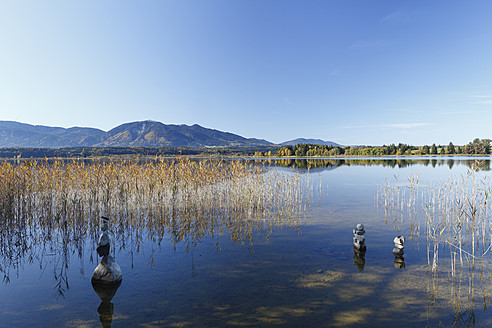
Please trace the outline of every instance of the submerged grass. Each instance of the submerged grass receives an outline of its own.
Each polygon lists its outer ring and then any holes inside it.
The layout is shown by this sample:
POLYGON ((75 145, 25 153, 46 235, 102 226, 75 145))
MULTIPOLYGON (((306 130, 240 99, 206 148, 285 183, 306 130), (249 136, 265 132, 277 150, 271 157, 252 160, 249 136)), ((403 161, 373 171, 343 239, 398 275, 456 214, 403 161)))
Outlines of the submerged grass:
POLYGON ((64 254, 77 251, 81 257, 87 240, 94 246, 99 233, 99 217, 103 215, 111 218, 111 227, 118 247, 138 252, 143 242, 149 240, 160 244, 163 239, 170 238, 174 244, 185 242, 187 250, 197 245, 205 235, 217 238, 216 248, 220 249, 219 238, 228 232, 233 241, 240 244, 251 246, 255 232, 264 231, 268 237, 274 226, 286 225, 298 229, 298 218, 307 198, 301 187, 302 182, 298 174, 281 174, 269 171, 244 161, 194 161, 184 158, 169 161, 156 159, 152 161, 84 162, 76 161, 68 162, 28 161, 15 164, 7 162, 0 164, 0 272, 4 272, 4 279, 9 280, 9 268, 18 268, 24 258, 31 262, 57 252, 64 254))
POLYGON ((481 163, 477 161, 476 167, 469 170, 467 174, 443 180, 434 185, 420 185, 418 176, 410 177, 406 184, 392 184, 388 182, 378 191, 379 207, 384 210, 386 222, 393 224, 398 233, 406 234, 412 239, 417 240, 424 236, 427 247, 427 257, 429 309, 439 307, 439 303, 447 302, 456 315, 452 324, 459 325, 476 319, 475 308, 481 304, 485 310, 491 302, 492 264, 492 205, 491 201, 492 191, 492 180, 490 176, 480 174, 477 169, 481 163))

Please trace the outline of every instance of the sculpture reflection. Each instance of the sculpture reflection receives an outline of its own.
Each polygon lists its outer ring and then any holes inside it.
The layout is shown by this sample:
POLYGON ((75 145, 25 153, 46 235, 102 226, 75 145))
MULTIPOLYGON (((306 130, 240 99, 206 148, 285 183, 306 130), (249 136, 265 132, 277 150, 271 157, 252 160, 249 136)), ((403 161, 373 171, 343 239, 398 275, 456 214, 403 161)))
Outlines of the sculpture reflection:
POLYGON ((106 328, 111 327, 114 309, 114 305, 111 301, 121 284, 121 279, 118 283, 114 284, 98 284, 93 282, 92 285, 96 294, 101 298, 101 302, 97 310, 100 316, 100 320, 102 327, 106 328))
POLYGON ((366 248, 360 249, 356 249, 358 248, 354 247, 354 251, 353 264, 356 265, 359 270, 359 271, 363 271, 365 266, 365 258, 366 248))
POLYGON ((404 269, 405 267, 405 260, 403 256, 395 255, 394 266, 397 269, 404 269))

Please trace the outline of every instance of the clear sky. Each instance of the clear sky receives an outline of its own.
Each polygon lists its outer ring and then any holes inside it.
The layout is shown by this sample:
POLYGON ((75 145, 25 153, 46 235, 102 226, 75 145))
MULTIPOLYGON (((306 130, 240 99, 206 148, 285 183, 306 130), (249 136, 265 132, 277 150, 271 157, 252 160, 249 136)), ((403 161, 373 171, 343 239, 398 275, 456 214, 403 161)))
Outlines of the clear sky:
POLYGON ((476 138, 492 138, 492 1, 415 1, 343 0, 333 1, 241 0, 111 1, 33 1, 0 1, 0 120, 13 120, 33 124, 68 127, 85 126, 108 130, 122 123, 150 119, 169 124, 199 124, 206 127, 276 142, 302 137, 328 140, 348 145, 358 144, 377 145, 403 142, 416 145, 429 144, 464 144, 476 138))

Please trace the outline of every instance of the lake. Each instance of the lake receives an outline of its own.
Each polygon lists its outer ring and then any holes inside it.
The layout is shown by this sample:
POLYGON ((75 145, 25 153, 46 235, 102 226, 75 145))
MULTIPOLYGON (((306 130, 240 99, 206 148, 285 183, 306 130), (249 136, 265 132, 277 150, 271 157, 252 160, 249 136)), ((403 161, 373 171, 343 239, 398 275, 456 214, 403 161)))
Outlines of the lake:
MULTIPOLYGON (((3 240, 0 267, 4 280, 0 287, 0 326, 11 327, 254 327, 370 327, 393 326, 405 327, 470 326, 492 326, 492 313, 486 310, 490 304, 491 266, 488 252, 483 256, 462 254, 460 266, 456 267, 456 251, 442 240, 436 247, 435 239, 429 242, 425 217, 417 198, 413 219, 405 217, 408 208, 398 208, 400 199, 394 200, 396 187, 402 200, 406 198, 410 177, 419 177, 419 196, 453 177, 464 177, 474 167, 478 178, 490 176, 490 160, 486 158, 442 158, 382 159, 367 158, 363 159, 312 159, 256 161, 267 172, 299 177, 303 200, 295 219, 285 220, 264 217, 260 223, 246 226, 240 221, 221 234, 208 230, 190 243, 190 238, 179 240, 168 234, 160 238, 146 234, 144 229, 132 240, 113 239, 112 252, 123 273, 123 280, 110 302, 101 302, 91 283, 91 276, 99 261, 94 240, 55 244, 47 241, 13 246, 16 252, 10 252, 3 240), (365 226, 365 252, 359 252, 353 248, 353 230, 358 223, 365 226), (405 235, 404 256, 398 257, 392 254, 396 235, 405 235), (247 238, 236 238, 230 234, 237 228, 242 233, 248 228, 247 238)), ((489 232, 489 216, 483 231, 489 232)), ((35 238, 25 234, 24 239, 35 238)))

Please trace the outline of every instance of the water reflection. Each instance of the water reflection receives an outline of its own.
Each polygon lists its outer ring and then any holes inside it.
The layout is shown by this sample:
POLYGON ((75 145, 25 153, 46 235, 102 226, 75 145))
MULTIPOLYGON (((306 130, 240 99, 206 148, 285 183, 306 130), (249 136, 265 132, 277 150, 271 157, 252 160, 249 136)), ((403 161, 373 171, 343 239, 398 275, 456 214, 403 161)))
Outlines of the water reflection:
POLYGON ((353 260, 353 264, 356 265, 359 271, 363 271, 365 266, 365 260, 366 248, 361 249, 354 247, 354 253, 353 260))
POLYGON ((404 168, 412 166, 430 166, 434 167, 441 166, 448 166, 450 170, 456 165, 463 165, 472 168, 484 171, 490 171, 490 161, 478 158, 410 158, 345 158, 341 159, 333 158, 318 158, 276 159, 274 162, 275 165, 285 167, 290 167, 298 169, 332 169, 343 166, 380 166, 394 168, 404 168))
POLYGON ((394 263, 394 267, 397 269, 404 269, 405 267, 405 260, 403 256, 397 254, 393 256, 395 256, 394 263))
POLYGON ((98 284, 93 282, 92 285, 94 290, 101 300, 101 302, 97 310, 100 316, 100 320, 102 327, 107 328, 111 327, 113 317, 114 309, 114 304, 110 302, 112 300, 121 284, 121 280, 114 284, 98 284))

